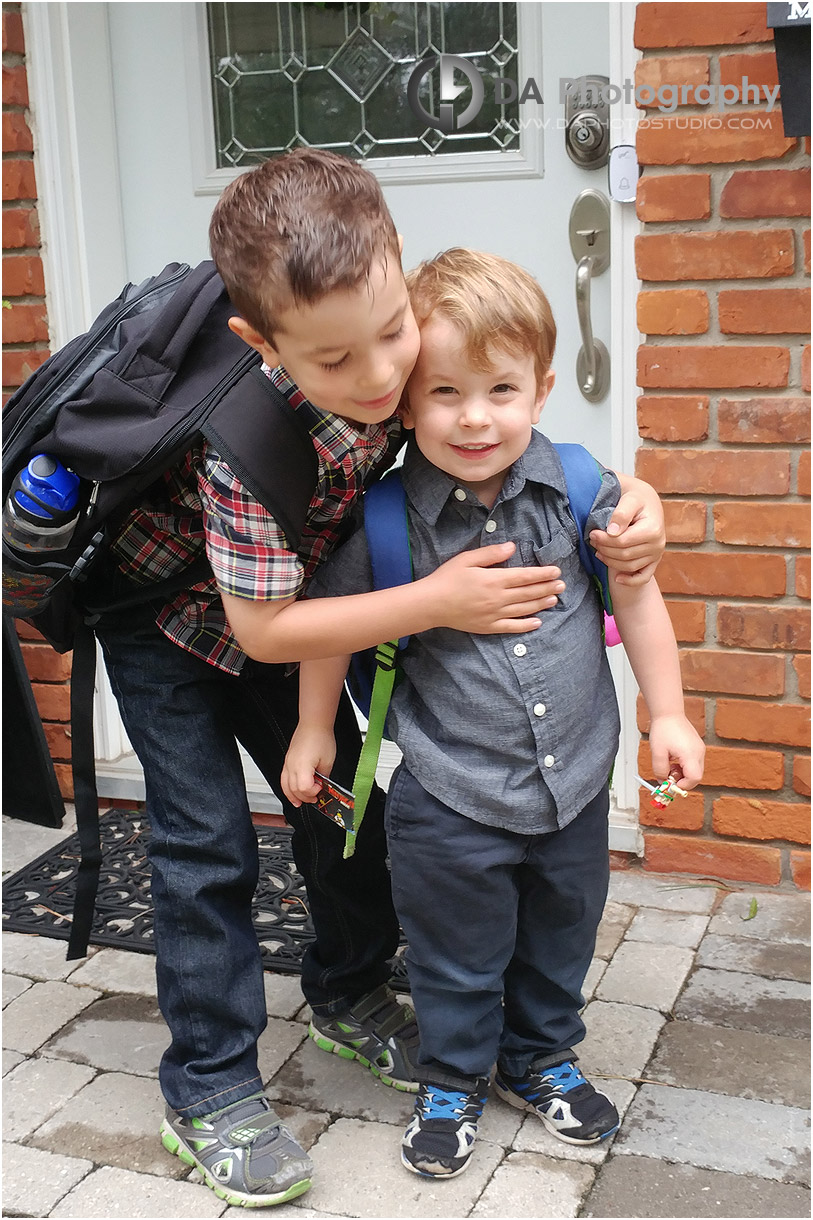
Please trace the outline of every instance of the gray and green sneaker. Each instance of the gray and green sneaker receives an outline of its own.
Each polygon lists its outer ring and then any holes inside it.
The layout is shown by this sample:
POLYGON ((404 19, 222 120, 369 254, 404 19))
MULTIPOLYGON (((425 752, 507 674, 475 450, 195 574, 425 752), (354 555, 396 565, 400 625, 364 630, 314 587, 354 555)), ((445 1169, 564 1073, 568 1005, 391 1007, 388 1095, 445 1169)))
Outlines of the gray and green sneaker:
POLYGON ((372 992, 363 997, 344 1013, 329 1018, 313 1014, 308 1033, 319 1048, 344 1058, 358 1060, 386 1085, 411 1094, 419 1090, 409 1052, 418 1050, 418 1029, 414 1012, 409 1006, 398 1003, 393 992, 385 983, 372 992))
POLYGON ((164 1147, 186 1164, 196 1167, 215 1194, 232 1206, 261 1207, 283 1203, 304 1193, 311 1185, 313 1163, 260 1093, 204 1117, 187 1118, 168 1108, 160 1132, 164 1147))

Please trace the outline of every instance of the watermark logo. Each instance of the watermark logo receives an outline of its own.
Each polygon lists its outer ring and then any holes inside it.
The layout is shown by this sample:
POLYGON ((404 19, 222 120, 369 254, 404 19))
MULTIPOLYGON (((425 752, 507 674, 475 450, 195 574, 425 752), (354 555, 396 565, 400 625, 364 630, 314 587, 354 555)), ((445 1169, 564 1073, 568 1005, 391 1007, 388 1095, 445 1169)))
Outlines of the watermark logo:
POLYGON ((409 105, 414 114, 430 126, 448 135, 463 128, 476 118, 484 102, 484 83, 479 71, 467 60, 458 56, 442 54, 421 60, 413 70, 408 81, 407 95, 409 105), (438 116, 433 116, 425 108, 417 95, 424 78, 440 64, 440 103, 438 116), (455 71, 463 74, 468 81, 472 94, 470 102, 459 115, 455 115, 454 102, 466 89, 467 85, 455 83, 455 71))
POLYGON ((594 78, 586 82, 584 78, 559 78, 559 100, 563 104, 572 96, 579 106, 589 109, 599 105, 615 105, 623 99, 627 104, 634 100, 638 107, 656 107, 662 114, 673 114, 679 105, 714 106, 719 110, 738 104, 759 104, 763 99, 768 102, 767 113, 771 112, 776 106, 779 94, 779 86, 772 87, 753 84, 743 75, 739 85, 732 83, 717 86, 713 84, 662 84, 657 87, 645 84, 635 84, 627 78, 621 86, 607 82, 599 85, 594 78))
MULTIPOLYGON (((656 86, 635 83, 627 78, 621 86, 608 82, 600 85, 594 80, 559 78, 559 101, 564 104, 571 97, 584 109, 634 102, 640 108, 655 108, 662 114, 671 115, 682 105, 713 107, 723 111, 730 106, 767 103, 767 113, 772 112, 778 103, 779 86, 758 85, 743 76, 739 84, 661 84, 656 86)), ((417 118, 446 135, 462 130, 476 118, 484 104, 487 82, 470 61, 462 57, 443 53, 430 56, 418 62, 410 75, 407 88, 408 105, 417 118), (426 77, 439 67, 439 114, 430 114, 419 98, 419 90, 426 77), (472 96, 460 113, 456 113, 455 103, 470 88, 472 96), (465 83, 456 83, 456 74, 465 78, 465 83)), ((529 77, 520 88, 517 82, 494 73, 490 78, 493 88, 493 101, 499 106, 517 102, 521 107, 530 100, 541 106, 543 100, 539 86, 533 77, 529 77)))

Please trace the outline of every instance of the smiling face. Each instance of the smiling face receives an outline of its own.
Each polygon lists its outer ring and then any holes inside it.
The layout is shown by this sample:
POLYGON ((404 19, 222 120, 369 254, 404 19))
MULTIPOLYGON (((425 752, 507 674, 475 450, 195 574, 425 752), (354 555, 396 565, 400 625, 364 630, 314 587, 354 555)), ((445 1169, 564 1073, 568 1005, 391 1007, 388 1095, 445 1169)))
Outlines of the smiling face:
POLYGON ((465 352, 463 336, 456 325, 435 313, 422 328, 420 354, 408 386, 408 405, 404 412, 404 424, 415 431, 417 446, 431 463, 474 492, 486 507, 492 507, 509 468, 526 449, 554 380, 554 374, 549 371, 538 385, 533 355, 516 355, 499 348, 490 354, 494 364, 486 371, 475 370, 465 352))
POLYGON ((259 352, 269 366, 282 365, 306 397, 319 408, 357 425, 382 422, 393 415, 417 356, 420 340, 400 265, 392 255, 384 262, 375 263, 368 280, 355 288, 332 291, 314 303, 291 306, 279 314, 279 328, 268 343, 241 318, 231 319, 231 328, 259 352))

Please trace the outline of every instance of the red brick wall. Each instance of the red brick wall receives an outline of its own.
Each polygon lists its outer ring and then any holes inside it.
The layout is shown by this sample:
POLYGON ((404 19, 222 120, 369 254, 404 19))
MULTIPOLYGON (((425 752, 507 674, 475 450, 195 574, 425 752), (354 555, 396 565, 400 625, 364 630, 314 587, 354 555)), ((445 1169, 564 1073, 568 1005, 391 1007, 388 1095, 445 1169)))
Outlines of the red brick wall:
MULTIPOLYGON (((37 190, 30 119, 23 28, 19 4, 2 5, 3 138, 3 300, 11 306, 3 309, 3 402, 49 356, 49 337, 37 203, 37 190)), ((69 703, 70 657, 58 656, 36 633, 20 624, 21 645, 63 795, 71 798, 69 703)))
MULTIPOLYGON (((809 153, 798 140, 784 140, 779 119, 752 105, 745 113, 767 119, 765 130, 737 127, 733 108, 721 127, 681 130, 687 116, 709 114, 708 108, 688 105, 659 128, 642 124, 638 152, 645 169, 637 196, 642 233, 638 243, 639 325, 648 337, 640 355, 639 473, 657 487, 665 499, 670 546, 659 575, 681 645, 689 715, 709 744, 706 786, 659 815, 642 799, 647 868, 761 883, 809 885, 809 754, 806 748, 809 701, 809 482, 808 420, 809 354, 798 334, 807 328, 809 258, 809 153)), ((49 353, 20 5, 3 4, 3 294, 13 307, 4 311, 3 400, 49 353)), ((638 83, 738 83, 743 74, 753 83, 775 84, 775 62, 763 4, 638 4, 635 42, 642 52, 638 83)), ((69 659, 59 657, 24 628, 22 645, 63 791, 70 796, 69 659)), ((640 765, 648 775, 645 741, 640 765)))
MULTIPOLYGON (((689 714, 705 736, 708 750, 704 788, 658 813, 642 795, 641 818, 645 831, 645 867, 755 883, 809 886, 810 514, 809 404, 803 392, 810 390, 809 327, 810 142, 784 138, 780 114, 755 103, 723 110, 691 103, 667 117, 651 108, 638 127, 638 153, 644 169, 636 203, 642 231, 637 241, 638 323, 647 340, 639 350, 638 472, 665 497, 669 547, 658 573, 678 635, 689 714)), ((640 3, 636 9, 635 43, 642 53, 636 83, 738 84, 776 85, 776 61, 762 3, 640 3)), ((651 776, 646 740, 641 745, 641 774, 651 776)))

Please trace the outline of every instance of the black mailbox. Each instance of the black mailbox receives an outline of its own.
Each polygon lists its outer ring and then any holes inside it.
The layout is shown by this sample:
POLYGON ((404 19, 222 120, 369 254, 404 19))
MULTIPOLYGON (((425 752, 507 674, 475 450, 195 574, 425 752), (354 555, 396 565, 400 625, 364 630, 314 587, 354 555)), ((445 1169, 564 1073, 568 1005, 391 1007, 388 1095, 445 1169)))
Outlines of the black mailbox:
POLYGON ((810 0, 792 0, 786 3, 767 3, 767 26, 773 29, 781 98, 784 133, 787 137, 811 135, 810 113, 811 101, 810 76, 811 37, 810 0))

